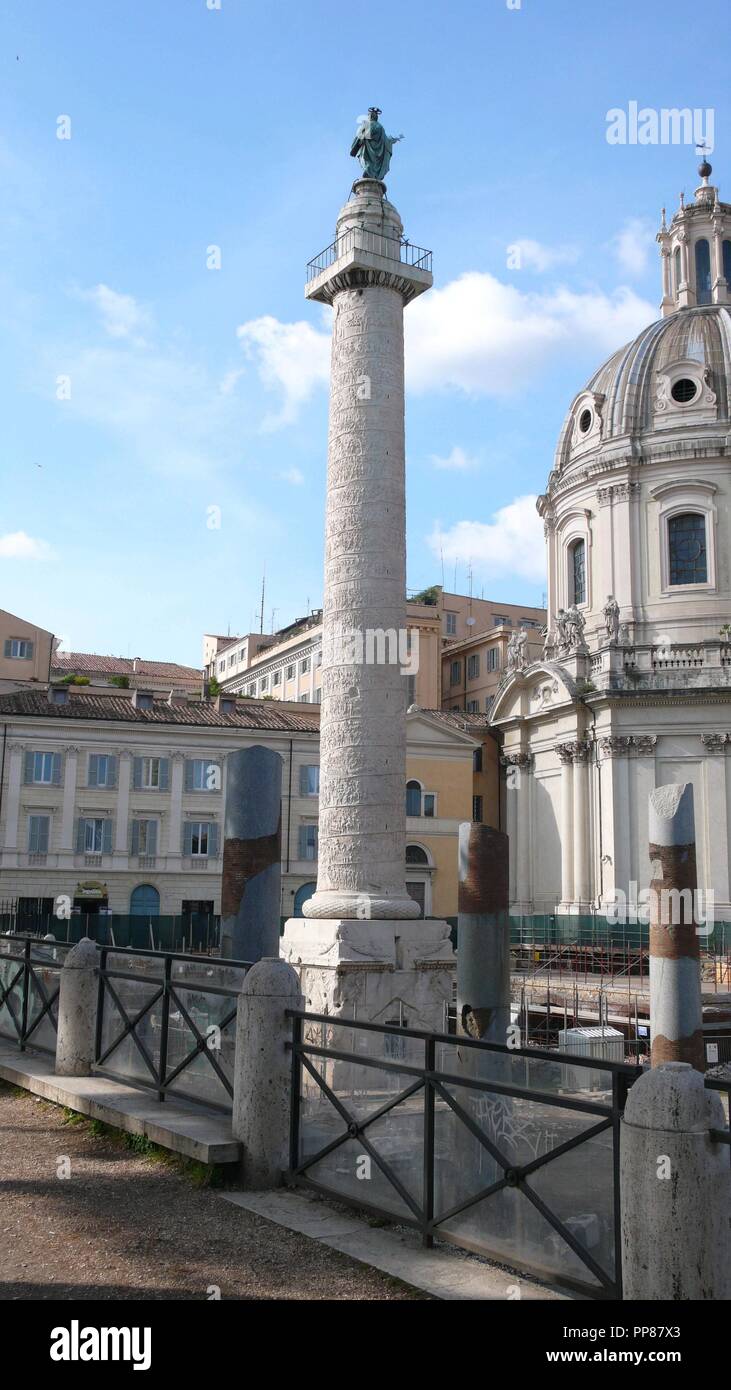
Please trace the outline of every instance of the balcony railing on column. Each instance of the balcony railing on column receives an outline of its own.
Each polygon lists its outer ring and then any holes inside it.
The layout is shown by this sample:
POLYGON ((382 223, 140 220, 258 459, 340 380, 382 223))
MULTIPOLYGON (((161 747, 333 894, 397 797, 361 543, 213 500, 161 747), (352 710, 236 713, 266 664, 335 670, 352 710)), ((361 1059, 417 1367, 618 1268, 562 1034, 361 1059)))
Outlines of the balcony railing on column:
POLYGON ((415 245, 406 239, 385 236, 360 227, 355 227, 333 242, 307 264, 307 283, 316 278, 343 257, 355 251, 359 251, 391 260, 397 260, 411 267, 432 272, 432 251, 415 245))

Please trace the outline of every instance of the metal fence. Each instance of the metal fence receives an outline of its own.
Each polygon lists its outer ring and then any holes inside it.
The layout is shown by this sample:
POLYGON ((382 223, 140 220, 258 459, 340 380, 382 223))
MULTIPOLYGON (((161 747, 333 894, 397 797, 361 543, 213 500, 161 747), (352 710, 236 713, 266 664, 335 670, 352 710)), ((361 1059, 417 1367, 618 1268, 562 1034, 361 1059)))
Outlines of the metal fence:
POLYGON ((237 1000, 249 963, 237 961, 223 961, 169 952, 123 951, 102 947, 99 954, 99 988, 94 1071, 124 1083, 155 1092, 161 1102, 170 1094, 229 1112, 232 1108, 237 1000))
POLYGON ((307 283, 313 280, 345 255, 358 251, 403 263, 430 273, 432 269, 432 251, 415 245, 406 239, 389 236, 360 227, 354 227, 347 231, 307 263, 307 283))
POLYGON ((435 1237, 598 1298, 621 1298, 621 1264, 619 1204, 619 1125, 627 1090, 639 1073, 636 1067, 534 1049, 513 1049, 446 1035, 291 1011, 293 1074, 289 1183, 308 1187, 418 1230, 427 1246, 435 1237))
POLYGON ((217 953, 220 945, 220 916, 216 914, 149 915, 110 913, 74 913, 69 917, 60 918, 49 910, 19 911, 14 903, 0 901, 0 933, 41 936, 52 935, 57 941, 72 944, 87 936, 101 945, 142 950, 217 953))
POLYGON ((60 973, 69 947, 27 937, 0 935, 0 1036, 16 1042, 22 1051, 28 1045, 55 1056, 56 1046, 60 973))

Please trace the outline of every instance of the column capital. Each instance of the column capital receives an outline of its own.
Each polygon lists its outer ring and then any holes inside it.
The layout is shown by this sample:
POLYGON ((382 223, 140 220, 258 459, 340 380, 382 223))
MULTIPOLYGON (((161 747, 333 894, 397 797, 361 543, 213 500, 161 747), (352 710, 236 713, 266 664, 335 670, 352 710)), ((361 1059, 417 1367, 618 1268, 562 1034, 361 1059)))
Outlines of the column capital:
POLYGON ((723 753, 725 748, 729 741, 729 734, 721 733, 701 733, 701 742, 708 753, 723 753))
POLYGON ((529 770, 533 762, 533 756, 530 752, 520 751, 505 754, 501 754, 500 761, 503 766, 513 767, 517 767, 523 770, 529 770))
POLYGON ((631 738, 631 753, 637 757, 645 757, 653 755, 657 741, 657 735, 633 735, 631 738))
POLYGON ((610 736, 602 736, 599 740, 602 752, 605 757, 610 757, 628 756, 631 745, 631 736, 608 735, 610 736))

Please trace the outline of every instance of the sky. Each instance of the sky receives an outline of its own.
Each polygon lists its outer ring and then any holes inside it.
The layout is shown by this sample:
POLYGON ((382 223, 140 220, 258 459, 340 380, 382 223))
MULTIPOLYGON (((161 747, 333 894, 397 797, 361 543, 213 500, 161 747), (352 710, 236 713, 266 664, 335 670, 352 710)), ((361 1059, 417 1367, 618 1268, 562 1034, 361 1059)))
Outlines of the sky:
POLYGON ((386 183, 411 241, 434 251, 434 288, 406 310, 408 583, 411 590, 434 583, 504 601, 540 605, 545 588, 543 532, 535 511, 570 401, 602 361, 659 314, 660 270, 654 238, 663 204, 671 210, 698 185, 695 143, 610 143, 610 112, 686 108, 700 112, 697 131, 715 146, 713 180, 729 200, 727 0, 704 0, 689 23, 688 0, 421 0, 418 5, 281 0, 2 0, 0 65, 0 606, 55 632, 67 649, 201 664, 201 634, 257 631, 265 573, 264 630, 282 626, 321 604, 330 309, 304 300, 305 265, 328 243, 359 167, 348 155, 357 117, 375 103, 389 134, 401 134, 386 183))

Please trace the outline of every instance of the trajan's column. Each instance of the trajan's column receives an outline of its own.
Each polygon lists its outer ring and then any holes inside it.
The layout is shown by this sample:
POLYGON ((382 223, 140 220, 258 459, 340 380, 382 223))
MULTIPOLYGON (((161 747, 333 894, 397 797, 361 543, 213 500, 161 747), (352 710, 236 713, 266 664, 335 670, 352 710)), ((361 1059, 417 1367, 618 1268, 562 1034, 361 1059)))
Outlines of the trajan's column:
MULTIPOLYGON (((306 297, 333 307, 325 550, 318 874, 316 893, 304 904, 305 921, 290 920, 283 939, 286 957, 303 968, 303 987, 311 1005, 331 1013, 357 1001, 360 1016, 377 1016, 375 984, 362 978, 353 995, 346 984, 349 963, 387 974, 414 973, 416 957, 433 971, 451 955, 444 923, 413 922, 420 912, 405 887, 406 682, 401 670, 406 624, 404 388, 403 308, 432 285, 431 254, 405 241, 398 211, 386 198, 385 178, 396 138, 386 136, 376 107, 360 123, 351 151, 364 170, 338 217, 335 242, 310 264, 306 297)), ((416 980, 402 981, 392 998, 413 997, 416 980)), ((424 1022, 424 1008, 411 1004, 412 1016, 424 1022)), ((387 991, 397 981, 382 981, 387 991)))

